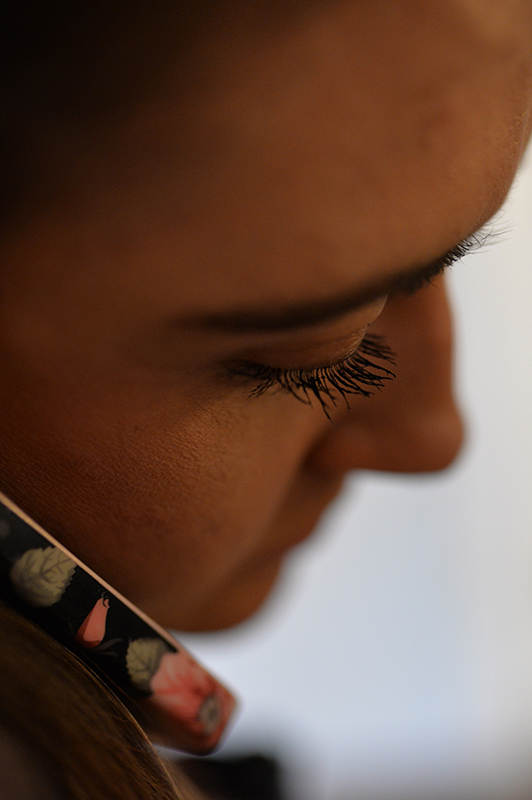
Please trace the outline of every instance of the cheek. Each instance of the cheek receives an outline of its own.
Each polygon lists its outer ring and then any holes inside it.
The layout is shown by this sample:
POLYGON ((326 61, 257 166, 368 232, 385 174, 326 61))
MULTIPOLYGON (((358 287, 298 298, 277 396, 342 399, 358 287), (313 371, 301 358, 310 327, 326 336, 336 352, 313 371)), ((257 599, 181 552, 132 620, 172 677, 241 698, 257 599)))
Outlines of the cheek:
POLYGON ((130 386, 118 390, 108 386, 95 391, 94 382, 83 391, 63 385, 39 394, 17 391, 18 405, 2 408, 9 421, 0 435, 2 453, 0 476, 5 492, 118 589, 149 612, 172 593, 179 601, 179 614, 184 620, 205 597, 213 594, 247 564, 282 547, 285 534, 280 526, 277 541, 271 527, 297 472, 316 425, 316 415, 290 398, 250 401, 243 395, 224 402, 206 401, 192 404, 173 392, 130 386))

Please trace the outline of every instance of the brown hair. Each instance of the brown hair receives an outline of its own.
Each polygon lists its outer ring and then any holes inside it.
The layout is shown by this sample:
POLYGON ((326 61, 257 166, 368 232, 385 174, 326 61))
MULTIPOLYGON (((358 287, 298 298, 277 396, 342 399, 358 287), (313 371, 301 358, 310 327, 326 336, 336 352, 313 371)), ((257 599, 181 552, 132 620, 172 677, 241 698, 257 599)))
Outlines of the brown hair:
POLYGON ((50 176, 70 168, 63 165, 64 145, 60 138, 73 139, 83 148, 83 138, 92 128, 116 122, 143 97, 149 96, 153 83, 170 58, 177 58, 188 42, 194 40, 191 28, 200 26, 202 1, 198 0, 198 10, 192 15, 193 2, 181 3, 168 0, 81 0, 74 2, 67 0, 4 0, 0 5, 0 217, 10 219, 34 190, 40 198, 42 186, 35 190, 39 183, 50 181, 50 176))
MULTIPOLYGON (((37 764, 42 763, 57 789, 57 796, 77 800, 184 800, 191 797, 183 786, 179 788, 140 727, 124 706, 106 686, 70 653, 29 622, 0 604, 0 728, 23 746, 26 752, 35 753, 37 764)), ((0 784, 4 785, 4 776, 0 775, 0 784)))
POLYGON ((105 133, 116 129, 134 108, 164 85, 164 73, 171 67, 173 93, 184 96, 208 90, 211 80, 204 72, 213 41, 240 28, 253 36, 265 37, 277 30, 283 30, 302 14, 321 4, 323 0, 107 0, 42 0, 38 3, 28 0, 3 0, 0 4, 0 227, 22 212, 22 216, 52 201, 61 185, 61 175, 72 175, 77 167, 65 157, 70 148, 84 152, 95 136, 99 147, 105 147, 105 133))

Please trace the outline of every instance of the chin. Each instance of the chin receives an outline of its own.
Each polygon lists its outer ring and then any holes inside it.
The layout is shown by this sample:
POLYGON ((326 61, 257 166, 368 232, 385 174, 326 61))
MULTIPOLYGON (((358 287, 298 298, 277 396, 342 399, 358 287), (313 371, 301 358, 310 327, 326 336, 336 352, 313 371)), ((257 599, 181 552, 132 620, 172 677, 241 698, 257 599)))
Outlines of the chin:
POLYGON ((163 622, 167 627, 188 632, 208 632, 217 631, 233 627, 247 620, 260 610, 276 585, 282 565, 282 558, 276 558, 260 568, 255 567, 241 572, 195 609, 182 616, 172 619, 170 624, 163 622))

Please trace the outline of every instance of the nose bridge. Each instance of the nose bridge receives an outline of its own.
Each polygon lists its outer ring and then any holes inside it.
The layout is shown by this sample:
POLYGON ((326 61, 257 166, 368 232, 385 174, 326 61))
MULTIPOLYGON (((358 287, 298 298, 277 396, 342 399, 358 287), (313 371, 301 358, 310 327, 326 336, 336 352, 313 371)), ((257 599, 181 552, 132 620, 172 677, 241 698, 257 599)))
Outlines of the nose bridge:
POLYGON ((370 398, 354 397, 348 411, 342 413, 311 455, 310 462, 319 469, 347 471, 355 469, 407 472, 424 472, 442 469, 450 464, 459 450, 463 436, 462 422, 454 398, 452 382, 452 323, 444 283, 440 280, 413 296, 398 296, 389 302, 381 317, 371 330, 383 336, 396 353, 396 379, 370 398))
POLYGON ((383 396, 382 404, 387 406, 387 412, 393 418, 395 412, 408 413, 410 408, 418 413, 447 401, 452 398, 452 376, 453 338, 452 319, 444 280, 441 278, 412 296, 398 296, 389 305, 380 321, 382 334, 388 339, 397 356, 396 379, 387 398, 383 396))

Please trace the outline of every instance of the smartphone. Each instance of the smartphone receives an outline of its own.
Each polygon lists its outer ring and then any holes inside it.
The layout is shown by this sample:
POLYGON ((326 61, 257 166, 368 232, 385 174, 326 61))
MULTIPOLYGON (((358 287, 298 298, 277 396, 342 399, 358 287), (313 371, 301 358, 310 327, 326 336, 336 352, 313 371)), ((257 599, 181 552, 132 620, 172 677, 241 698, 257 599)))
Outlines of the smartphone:
POLYGON ((6 604, 31 621, 72 653, 109 685, 148 730, 160 742, 194 754, 206 754, 216 746, 235 708, 234 696, 193 658, 175 638, 114 589, 0 492, 0 596, 6 604))

